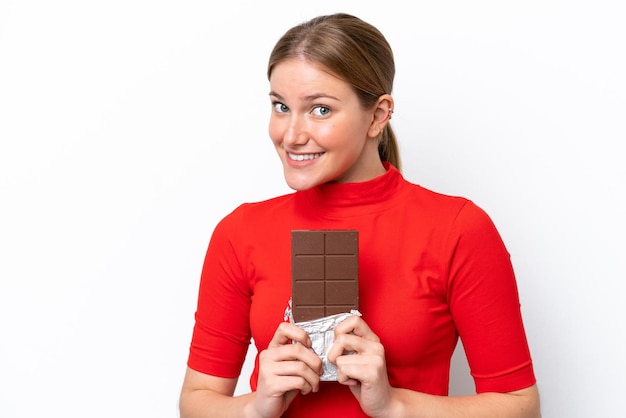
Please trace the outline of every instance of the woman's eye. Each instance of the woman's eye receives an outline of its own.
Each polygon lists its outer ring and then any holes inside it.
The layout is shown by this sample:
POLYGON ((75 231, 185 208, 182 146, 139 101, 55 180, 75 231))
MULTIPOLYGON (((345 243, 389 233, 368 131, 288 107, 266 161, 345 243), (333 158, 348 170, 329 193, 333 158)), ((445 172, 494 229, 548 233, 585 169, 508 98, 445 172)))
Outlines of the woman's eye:
POLYGON ((279 102, 275 102, 273 105, 276 112, 279 113, 285 113, 289 111, 289 108, 285 105, 284 104, 279 102))
POLYGON ((331 109, 325 106, 317 106, 313 108, 313 114, 317 116, 325 116, 329 114, 331 109))

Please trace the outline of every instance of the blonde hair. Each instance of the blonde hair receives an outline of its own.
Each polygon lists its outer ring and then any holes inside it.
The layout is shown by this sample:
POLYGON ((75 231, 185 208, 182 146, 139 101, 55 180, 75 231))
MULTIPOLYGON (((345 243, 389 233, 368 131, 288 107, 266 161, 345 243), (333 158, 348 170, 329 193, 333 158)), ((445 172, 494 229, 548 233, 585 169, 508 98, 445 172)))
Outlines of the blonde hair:
MULTIPOLYGON (((395 72, 395 65, 392 49, 380 31, 370 24, 354 16, 343 13, 315 17, 290 29, 279 39, 270 55, 267 73, 269 79, 276 64, 291 58, 303 57, 326 68, 331 72, 353 86, 363 108, 371 108, 382 94, 391 94, 395 72)), ((391 125, 387 123, 382 133, 378 147, 378 151, 381 161, 390 163, 400 170, 401 166, 399 151, 396 137, 391 125)))

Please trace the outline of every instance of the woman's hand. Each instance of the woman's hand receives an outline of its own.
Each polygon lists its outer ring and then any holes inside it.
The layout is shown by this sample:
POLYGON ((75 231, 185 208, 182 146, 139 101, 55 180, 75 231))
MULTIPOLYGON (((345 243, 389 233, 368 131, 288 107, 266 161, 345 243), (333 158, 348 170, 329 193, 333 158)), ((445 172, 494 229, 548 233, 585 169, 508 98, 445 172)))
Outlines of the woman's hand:
POLYGON ((299 390, 302 394, 318 391, 320 378, 322 371, 322 360, 310 349, 311 342, 306 332, 294 325, 286 322, 279 325, 267 349, 262 351, 259 356, 259 378, 253 407, 256 414, 263 417, 279 417, 286 409, 299 390), (300 344, 295 344, 291 342, 296 340, 300 344))
POLYGON ((328 353, 328 360, 337 366, 338 382, 349 386, 353 394, 360 404, 363 411, 369 416, 378 416, 385 415, 391 408, 393 388, 389 384, 387 373, 384 348, 379 339, 360 316, 351 316, 335 327, 335 341, 328 353))

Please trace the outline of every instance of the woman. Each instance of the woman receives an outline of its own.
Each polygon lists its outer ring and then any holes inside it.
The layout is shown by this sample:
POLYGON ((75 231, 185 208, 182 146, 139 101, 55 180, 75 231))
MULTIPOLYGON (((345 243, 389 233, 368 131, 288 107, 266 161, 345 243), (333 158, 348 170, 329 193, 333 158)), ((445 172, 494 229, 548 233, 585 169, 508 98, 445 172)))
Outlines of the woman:
POLYGON ((490 218, 468 199, 442 195, 407 182, 401 175, 396 139, 389 123, 393 113, 392 85, 395 71, 392 51, 382 34, 370 24, 344 13, 315 18, 286 32, 271 53, 268 69, 272 110, 268 131, 283 165, 285 180, 295 192, 262 202, 241 205, 218 224, 211 239, 203 269, 193 338, 180 400, 181 417, 434 417, 539 417, 539 398, 531 359, 522 322, 515 279, 508 254, 490 218), (301 328, 282 319, 291 295, 290 231, 307 229, 346 229, 359 230, 359 315, 354 315, 339 324, 327 359, 337 367, 338 382, 319 382, 323 363, 311 349, 311 339, 301 328), (477 396, 447 397, 450 359, 460 336, 476 383, 477 396), (233 395, 251 337, 259 351, 250 381, 253 392, 238 397, 233 395))

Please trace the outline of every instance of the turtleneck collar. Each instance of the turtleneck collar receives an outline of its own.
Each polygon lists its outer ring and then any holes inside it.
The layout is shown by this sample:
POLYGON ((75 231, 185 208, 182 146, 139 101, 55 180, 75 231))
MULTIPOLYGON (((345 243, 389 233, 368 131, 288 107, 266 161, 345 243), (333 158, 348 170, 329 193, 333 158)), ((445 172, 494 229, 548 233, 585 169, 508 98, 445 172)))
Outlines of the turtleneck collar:
POLYGON ((385 174, 368 181, 352 183, 326 183, 304 191, 300 191, 296 193, 301 202, 310 207, 311 213, 316 213, 322 216, 326 215, 335 218, 341 218, 361 215, 381 211, 393 204, 393 198, 403 178, 400 172, 390 163, 383 163, 386 170, 385 174))

